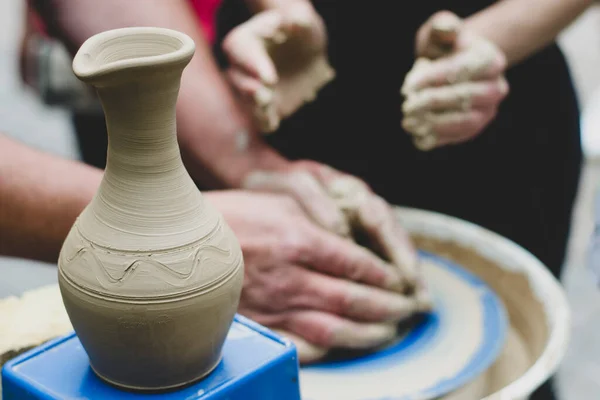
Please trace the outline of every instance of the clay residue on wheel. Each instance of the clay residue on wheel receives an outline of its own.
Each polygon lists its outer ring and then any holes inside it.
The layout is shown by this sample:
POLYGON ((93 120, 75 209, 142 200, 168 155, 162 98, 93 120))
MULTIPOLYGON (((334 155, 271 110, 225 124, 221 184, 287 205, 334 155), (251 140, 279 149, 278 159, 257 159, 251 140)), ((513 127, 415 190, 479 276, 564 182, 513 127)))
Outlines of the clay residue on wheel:
POLYGON ((490 288, 496 292, 504 303, 509 317, 510 329, 507 342, 501 355, 492 367, 480 378, 464 388, 464 396, 457 392, 444 399, 450 400, 467 399, 466 393, 484 380, 486 396, 492 394, 515 381, 529 369, 541 355, 549 338, 549 331, 542 303, 536 298, 527 278, 524 274, 507 270, 486 258, 473 249, 468 249, 450 241, 444 241, 418 235, 412 237, 419 249, 444 257, 470 271, 484 281, 490 288))

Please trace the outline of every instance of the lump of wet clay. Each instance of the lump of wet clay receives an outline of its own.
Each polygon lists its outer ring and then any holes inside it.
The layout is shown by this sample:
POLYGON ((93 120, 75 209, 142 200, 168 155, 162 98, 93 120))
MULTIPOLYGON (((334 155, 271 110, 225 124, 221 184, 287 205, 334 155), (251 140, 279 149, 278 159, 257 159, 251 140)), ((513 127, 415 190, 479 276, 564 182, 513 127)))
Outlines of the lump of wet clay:
POLYGON ((73 329, 64 307, 58 285, 49 285, 25 292, 22 296, 18 297, 13 296, 0 300, 0 317, 1 321, 0 330, 0 366, 16 356, 47 341, 66 334, 73 329))

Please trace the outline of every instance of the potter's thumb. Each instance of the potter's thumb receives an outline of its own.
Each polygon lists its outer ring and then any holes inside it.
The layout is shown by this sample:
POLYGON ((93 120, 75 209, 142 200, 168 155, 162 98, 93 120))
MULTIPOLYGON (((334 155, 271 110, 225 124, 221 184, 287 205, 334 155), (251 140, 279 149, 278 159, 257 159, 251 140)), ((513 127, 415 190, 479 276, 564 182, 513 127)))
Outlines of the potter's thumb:
POLYGON ((303 29, 309 29, 314 23, 314 19, 312 7, 309 2, 294 2, 282 10, 282 19, 283 21, 282 26, 288 29, 292 29, 296 28, 303 29))
POLYGON ((318 180, 311 173, 304 171, 281 172, 263 171, 258 170, 251 173, 245 179, 243 183, 244 188, 252 190, 259 190, 286 194, 294 198, 303 209, 309 218, 317 224, 329 231, 346 237, 350 232, 350 228, 343 213, 329 196, 318 180))
POLYGON ((257 78, 264 84, 268 86, 272 86, 276 84, 278 80, 278 76, 276 68, 263 43, 255 38, 247 38, 247 40, 241 40, 243 44, 234 48, 229 48, 226 53, 230 63, 244 71, 249 75, 257 78))
POLYGON ((310 1, 294 1, 282 9, 282 29, 289 35, 297 38, 302 42, 302 46, 308 48, 315 50, 323 50, 323 46, 326 41, 327 35, 323 21, 312 5, 310 1))
POLYGON ((441 57, 451 51, 455 45, 462 26, 462 20, 454 13, 447 11, 441 11, 436 13, 427 21, 417 37, 417 55, 433 59, 441 57))
POLYGON ((280 24, 280 17, 276 16, 266 15, 272 19, 277 18, 266 25, 274 25, 264 32, 256 31, 252 25, 262 21, 256 17, 260 21, 251 21, 233 30, 224 40, 222 46, 224 53, 231 65, 240 69, 250 76, 258 79, 264 84, 268 86, 275 85, 278 80, 278 76, 276 68, 267 50, 265 40, 271 36, 275 35, 280 24))

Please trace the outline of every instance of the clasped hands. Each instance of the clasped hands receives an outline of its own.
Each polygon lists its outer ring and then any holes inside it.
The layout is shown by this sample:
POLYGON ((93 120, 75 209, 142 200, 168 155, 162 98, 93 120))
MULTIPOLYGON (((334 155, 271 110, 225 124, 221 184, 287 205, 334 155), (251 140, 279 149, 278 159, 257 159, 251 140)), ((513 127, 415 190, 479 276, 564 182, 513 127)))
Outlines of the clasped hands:
MULTIPOLYGON (((416 37, 417 60, 405 79, 400 93, 405 97, 402 107, 403 114, 402 127, 412 136, 415 146, 422 150, 431 150, 438 147, 461 143, 474 138, 495 118, 500 104, 510 90, 505 76, 506 57, 494 43, 468 29, 460 18, 449 12, 443 11, 435 14, 418 30, 416 37)), ((328 63, 326 55, 327 37, 323 22, 309 2, 297 1, 284 8, 264 11, 234 29, 225 39, 223 47, 231 65, 227 72, 230 83, 248 107, 259 130, 266 134, 278 129, 280 121, 294 112, 306 102, 313 100, 320 89, 334 78, 335 73, 328 63)))
POLYGON ((323 21, 308 1, 294 1, 284 7, 266 10, 257 14, 231 31, 223 41, 223 50, 230 64, 226 75, 232 87, 237 93, 253 117, 257 129, 263 133, 271 133, 279 127, 280 121, 292 114, 305 103, 314 100, 319 90, 334 78, 335 73, 328 63, 326 55, 327 36, 323 21))
POLYGON ((496 116, 499 104, 508 95, 509 87, 503 74, 506 67, 506 59, 501 50, 490 41, 467 29, 461 19, 449 12, 440 12, 433 15, 418 31, 416 41, 417 59, 412 69, 406 77, 400 92, 406 97, 402 107, 404 117, 402 123, 403 128, 412 135, 415 146, 424 151, 447 145, 462 143, 476 137, 496 116))
MULTIPOLYGON (((290 258, 278 265, 255 262, 258 268, 248 267, 245 286, 240 305, 240 312, 278 331, 295 341, 301 362, 309 362, 324 356, 330 348, 364 349, 379 346, 395 337, 397 323, 418 312, 426 312, 432 310, 432 302, 421 275, 417 254, 408 236, 399 224, 391 207, 360 180, 314 161, 298 161, 289 164, 288 169, 277 171, 255 171, 246 176, 243 187, 257 192, 281 194, 289 199, 295 210, 306 222, 295 221, 296 229, 304 226, 302 236, 282 238, 272 253, 280 254, 282 247, 290 258), (354 239, 358 233, 366 238, 364 247, 356 244, 354 239), (317 230, 321 239, 314 241, 317 230)), ((250 258, 245 254, 247 263, 255 263, 250 258)))

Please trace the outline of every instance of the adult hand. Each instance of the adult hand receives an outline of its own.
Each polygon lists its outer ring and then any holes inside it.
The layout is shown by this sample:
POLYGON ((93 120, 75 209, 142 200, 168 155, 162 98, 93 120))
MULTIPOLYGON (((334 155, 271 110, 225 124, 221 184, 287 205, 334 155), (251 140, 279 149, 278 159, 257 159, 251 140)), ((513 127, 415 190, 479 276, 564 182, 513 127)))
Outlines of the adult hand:
POLYGON ((322 20, 308 1, 297 1, 281 7, 260 12, 231 31, 224 40, 223 49, 230 63, 230 67, 226 73, 231 85, 251 111, 258 129, 265 133, 273 132, 279 127, 280 121, 293 113, 305 103, 314 99, 318 91, 334 77, 334 70, 329 66, 326 56, 326 31, 322 20))
POLYGON ((475 138, 495 117, 500 103, 508 93, 509 86, 503 75, 506 67, 506 59, 501 50, 490 41, 469 31, 457 16, 449 12, 440 12, 433 15, 418 31, 416 40, 417 60, 411 71, 407 74, 401 92, 406 97, 402 107, 404 116, 402 123, 404 129, 412 135, 415 145, 422 150, 429 150, 441 146, 460 143, 475 138))
POLYGON ((244 189, 283 193, 296 199, 313 221, 322 227, 343 237, 363 238, 369 248, 373 249, 397 268, 403 278, 403 285, 397 289, 410 292, 424 287, 419 274, 417 253, 408 236, 399 224, 390 205, 374 193, 362 180, 319 163, 311 161, 291 162, 286 169, 278 171, 256 171, 248 175, 243 184, 244 189))
POLYGON ((296 342, 301 362, 309 362, 322 356, 331 348, 370 348, 386 342, 396 335, 396 323, 421 310, 428 309, 428 302, 422 303, 420 298, 406 296, 395 290, 404 280, 398 269, 352 241, 329 232, 313 223, 294 199, 286 195, 249 193, 228 191, 206 194, 221 212, 239 240, 245 258, 245 277, 239 312, 266 326, 283 332, 296 342))

